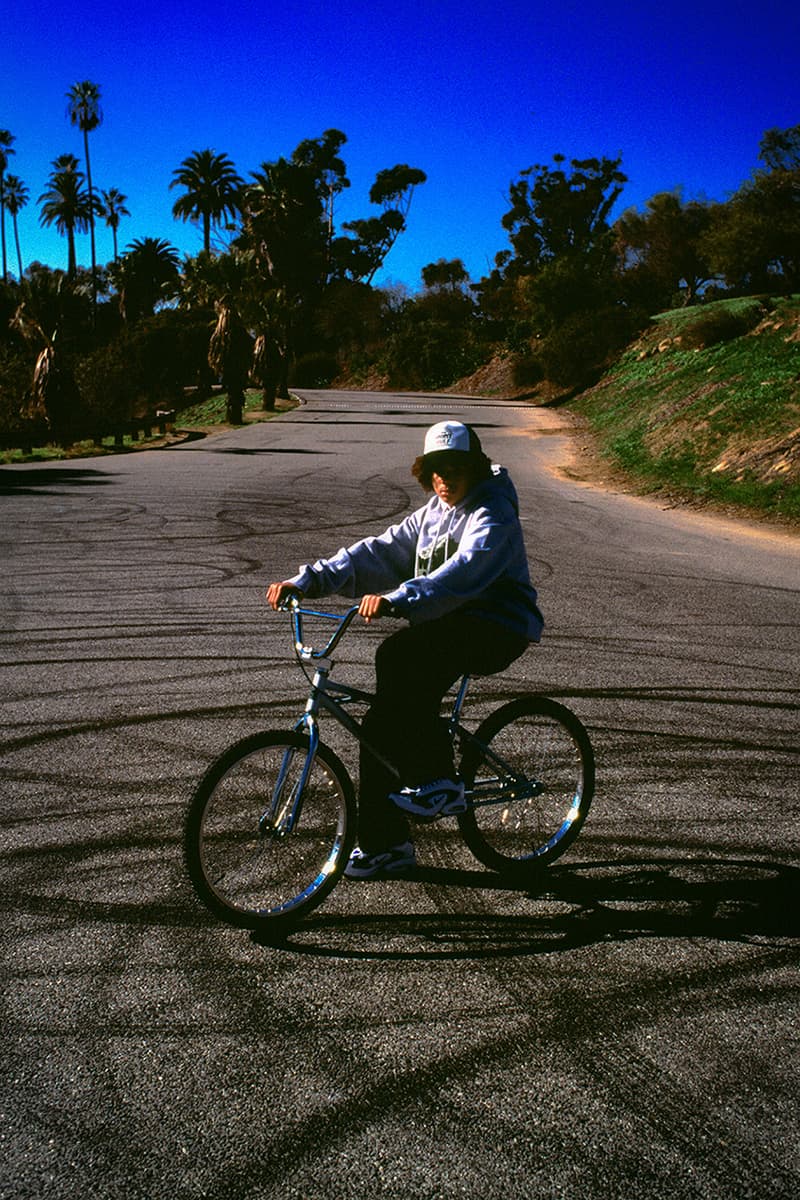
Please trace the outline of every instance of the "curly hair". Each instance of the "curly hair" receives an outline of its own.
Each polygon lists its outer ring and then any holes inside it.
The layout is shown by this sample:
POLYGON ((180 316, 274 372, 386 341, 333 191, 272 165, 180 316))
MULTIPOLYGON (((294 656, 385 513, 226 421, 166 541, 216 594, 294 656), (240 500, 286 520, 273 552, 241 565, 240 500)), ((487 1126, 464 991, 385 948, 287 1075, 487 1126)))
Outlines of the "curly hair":
POLYGON ((476 451, 440 451, 417 457, 411 468, 411 473, 418 481, 424 490, 428 492, 433 490, 432 478, 434 473, 446 474, 448 470, 469 477, 471 486, 491 476, 491 461, 480 449, 476 451))

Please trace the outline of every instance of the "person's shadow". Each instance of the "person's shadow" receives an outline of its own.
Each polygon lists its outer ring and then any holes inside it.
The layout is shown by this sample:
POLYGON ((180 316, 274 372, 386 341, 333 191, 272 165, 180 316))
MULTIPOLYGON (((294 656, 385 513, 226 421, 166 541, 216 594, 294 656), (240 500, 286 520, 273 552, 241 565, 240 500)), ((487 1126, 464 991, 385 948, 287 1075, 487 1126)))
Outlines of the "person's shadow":
POLYGON ((276 937, 259 932, 252 934, 254 942, 296 953, 324 957, 391 959, 462 959, 514 957, 562 951, 603 941, 624 941, 642 937, 711 938, 722 941, 745 941, 758 938, 790 940, 800 937, 800 868, 766 861, 706 857, 701 859, 665 858, 583 862, 550 867, 536 885, 508 884, 487 871, 418 867, 402 877, 410 882, 475 890, 476 905, 465 906, 462 895, 451 911, 368 914, 314 913, 289 932, 276 937), (488 890, 512 891, 529 899, 528 912, 492 913, 484 894, 488 890))

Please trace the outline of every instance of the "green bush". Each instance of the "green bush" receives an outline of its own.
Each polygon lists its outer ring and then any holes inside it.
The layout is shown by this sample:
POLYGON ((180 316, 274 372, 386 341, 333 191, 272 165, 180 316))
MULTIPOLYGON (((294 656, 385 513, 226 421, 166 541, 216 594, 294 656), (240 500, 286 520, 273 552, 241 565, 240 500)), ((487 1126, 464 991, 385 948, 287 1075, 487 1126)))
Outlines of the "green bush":
POLYGON ((456 380, 470 374, 484 361, 485 349, 470 330, 429 319, 418 319, 418 313, 410 311, 387 342, 385 361, 393 386, 415 390, 431 390, 447 387, 456 380))
POLYGON ((335 356, 325 352, 311 352, 296 358, 290 373, 290 384, 297 387, 320 388, 329 387, 332 382, 339 372, 339 365, 335 356))
POLYGON ((35 355, 25 349, 18 349, 10 346, 0 347, 0 432, 7 433, 23 427, 24 420, 21 414, 31 385, 35 355))
POLYGON ((75 365, 75 375, 81 398, 81 424, 90 431, 149 414, 160 408, 181 407, 185 389, 197 384, 207 366, 209 323, 207 315, 168 310, 143 321, 129 329, 125 329, 110 343, 81 358, 75 365))
POLYGON ((689 326, 681 336, 681 344, 684 349, 705 349, 722 343, 731 341, 750 332, 761 319, 762 311, 757 305, 736 311, 730 308, 717 308, 701 316, 689 326))
POLYGON ((547 380, 564 387, 586 386, 595 381, 616 354, 646 323, 647 318, 642 311, 632 307, 618 305, 604 309, 574 313, 548 335, 541 349, 541 359, 547 380))
POLYGON ((545 369, 540 354, 529 352, 518 356, 513 362, 512 371, 513 382, 516 387, 532 387, 541 382, 545 376, 545 369))
POLYGON ((132 418, 143 390, 143 386, 138 365, 133 363, 125 339, 121 338, 85 357, 76 364, 75 379, 80 397, 80 413, 78 423, 81 431, 87 435, 109 429, 132 418))

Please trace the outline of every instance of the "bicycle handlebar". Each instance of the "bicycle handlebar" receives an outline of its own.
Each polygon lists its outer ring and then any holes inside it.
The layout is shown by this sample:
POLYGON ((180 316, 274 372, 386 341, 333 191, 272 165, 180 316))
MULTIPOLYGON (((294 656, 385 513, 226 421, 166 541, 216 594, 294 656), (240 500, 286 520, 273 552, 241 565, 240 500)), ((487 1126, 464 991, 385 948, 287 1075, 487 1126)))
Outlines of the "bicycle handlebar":
POLYGON ((302 608, 297 597, 291 596, 286 603, 281 605, 282 610, 291 612, 295 649, 298 655, 307 660, 328 658, 343 636, 358 611, 359 605, 354 605, 343 614, 339 614, 302 608), (314 617, 336 621, 338 626, 324 648, 319 650, 305 644, 303 638, 303 616, 314 617))

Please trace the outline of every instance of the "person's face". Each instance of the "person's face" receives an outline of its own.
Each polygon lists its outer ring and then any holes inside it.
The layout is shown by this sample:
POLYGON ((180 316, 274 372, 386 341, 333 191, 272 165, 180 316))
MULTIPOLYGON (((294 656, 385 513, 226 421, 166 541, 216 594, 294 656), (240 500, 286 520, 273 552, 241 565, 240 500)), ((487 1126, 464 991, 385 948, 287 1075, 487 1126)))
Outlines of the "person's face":
POLYGON ((435 493, 447 506, 454 507, 464 499, 470 488, 472 480, 469 468, 463 463, 456 461, 448 461, 449 456, 443 455, 441 459, 437 461, 432 470, 432 485, 435 493))

